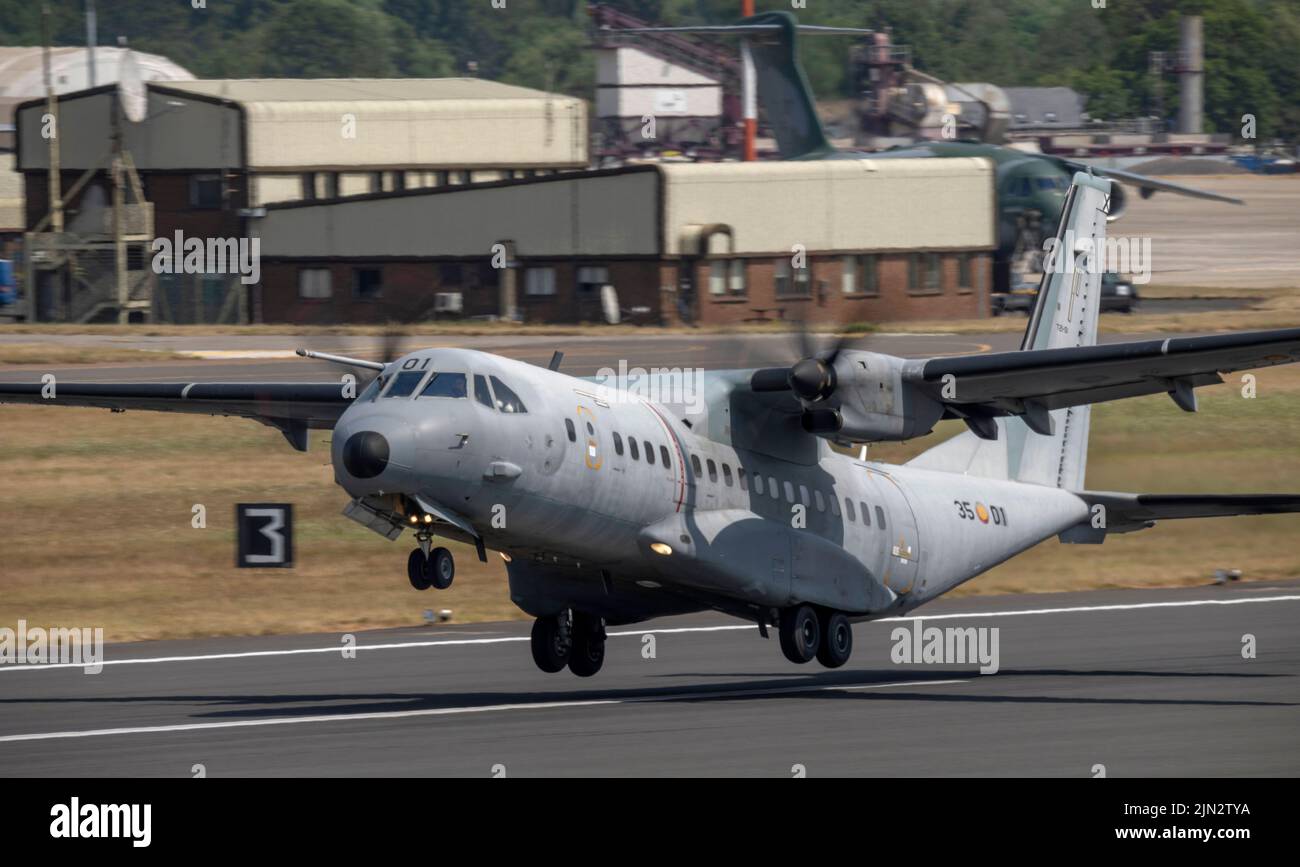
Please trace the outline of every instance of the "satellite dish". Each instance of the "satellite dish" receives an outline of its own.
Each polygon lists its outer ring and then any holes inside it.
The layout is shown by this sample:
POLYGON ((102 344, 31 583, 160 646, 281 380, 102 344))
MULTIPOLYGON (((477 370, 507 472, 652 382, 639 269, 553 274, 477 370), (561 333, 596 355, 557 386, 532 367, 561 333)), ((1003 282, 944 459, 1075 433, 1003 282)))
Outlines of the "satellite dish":
POLYGON ((135 123, 143 121, 147 115, 147 92, 134 56, 130 50, 125 50, 119 65, 117 88, 119 103, 126 118, 135 123))
POLYGON ((621 317, 621 313, 619 305, 617 292, 611 284, 606 284, 601 287, 600 294, 603 316, 608 324, 619 324, 621 317))

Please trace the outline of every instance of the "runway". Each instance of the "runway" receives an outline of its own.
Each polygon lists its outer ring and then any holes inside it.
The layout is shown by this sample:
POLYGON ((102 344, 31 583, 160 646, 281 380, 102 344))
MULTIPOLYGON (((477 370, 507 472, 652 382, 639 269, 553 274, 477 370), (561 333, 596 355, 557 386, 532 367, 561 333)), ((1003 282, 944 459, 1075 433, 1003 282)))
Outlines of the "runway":
POLYGON ((840 671, 792 665, 750 625, 708 614, 612 630, 604 670, 592 680, 538 673, 529 657, 526 623, 494 623, 357 633, 355 658, 345 658, 341 634, 161 642, 108 646, 103 671, 90 676, 79 669, 0 665, 0 774, 7 776, 192 776, 200 764, 207 776, 423 775, 434 776, 770 776, 896 775, 1065 776, 1183 776, 1295 775, 1300 772, 1300 632, 1300 581, 1167 590, 1109 591, 940 600, 919 611, 927 626, 998 627, 1000 669, 982 676, 975 665, 893 664, 891 630, 916 623, 895 621, 857 625, 854 658, 840 671), (1258 658, 1242 658, 1243 637, 1253 636, 1258 658))

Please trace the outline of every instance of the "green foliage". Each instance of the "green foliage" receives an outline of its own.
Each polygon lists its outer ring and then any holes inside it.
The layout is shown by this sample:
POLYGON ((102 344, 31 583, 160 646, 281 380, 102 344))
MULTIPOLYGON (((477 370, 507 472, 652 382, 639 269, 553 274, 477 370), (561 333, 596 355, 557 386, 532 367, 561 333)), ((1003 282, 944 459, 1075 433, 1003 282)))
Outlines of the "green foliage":
MULTIPOLYGON (((1191 12, 1205 16, 1207 131, 1239 132, 1242 114, 1256 115, 1260 137, 1300 138, 1300 0, 1108 0, 1101 10, 1090 0, 805 0, 802 10, 789 0, 758 0, 758 10, 792 9, 804 23, 892 29, 895 42, 910 46, 917 67, 951 81, 988 81, 1001 85, 1067 85, 1084 92, 1094 117, 1109 118, 1151 114, 1161 102, 1167 118, 1176 115, 1178 87, 1172 74, 1162 79, 1163 100, 1157 100, 1157 81, 1148 72, 1148 52, 1177 50, 1178 18, 1191 12)), ((473 67, 483 77, 590 97, 595 65, 586 49, 590 36, 585 0, 488 0, 198 0, 205 8, 195 9, 191 0, 135 0, 98 4, 101 43, 112 45, 120 34, 138 49, 164 54, 202 77, 304 76, 461 76, 473 67)), ((611 0, 611 5, 648 20, 677 24, 726 23, 737 19, 741 0, 611 0)), ((824 100, 853 96, 847 68, 849 39, 803 39, 801 56, 814 91, 824 100)), ((40 5, 32 0, 0 0, 0 44, 37 45, 41 34, 40 5)), ((80 44, 84 39, 81 0, 50 0, 50 27, 54 44, 80 44)))

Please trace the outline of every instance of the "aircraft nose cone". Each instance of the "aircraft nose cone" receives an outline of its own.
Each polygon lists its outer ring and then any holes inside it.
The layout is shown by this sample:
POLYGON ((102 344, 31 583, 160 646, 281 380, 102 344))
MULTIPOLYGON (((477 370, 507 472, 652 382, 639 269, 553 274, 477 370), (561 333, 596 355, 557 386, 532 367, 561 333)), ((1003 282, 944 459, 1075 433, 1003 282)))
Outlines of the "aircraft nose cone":
POLYGON ((382 435, 373 431, 361 431, 350 436, 344 444, 343 455, 343 464, 348 473, 357 479, 371 479, 382 473, 388 465, 390 454, 389 441, 382 435))

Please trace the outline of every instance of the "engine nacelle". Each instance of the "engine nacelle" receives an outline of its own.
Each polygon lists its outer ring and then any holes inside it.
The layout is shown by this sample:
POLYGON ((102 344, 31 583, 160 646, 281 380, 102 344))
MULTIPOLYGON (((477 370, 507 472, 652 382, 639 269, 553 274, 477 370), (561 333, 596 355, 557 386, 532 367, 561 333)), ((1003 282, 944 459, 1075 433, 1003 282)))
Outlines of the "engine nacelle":
MULTIPOLYGON (((1107 219, 1108 223, 1119 219, 1127 211, 1127 194, 1123 185, 1116 181, 1112 181, 1108 214, 1107 219)), ((1147 191, 1143 190, 1144 197, 1148 196, 1147 191)))
POLYGON ((822 406, 811 406, 805 412, 802 420, 804 431, 833 440, 854 443, 907 440, 929 433, 944 414, 944 406, 902 379, 904 359, 876 353, 846 350, 835 361, 836 384, 833 396, 822 406))

